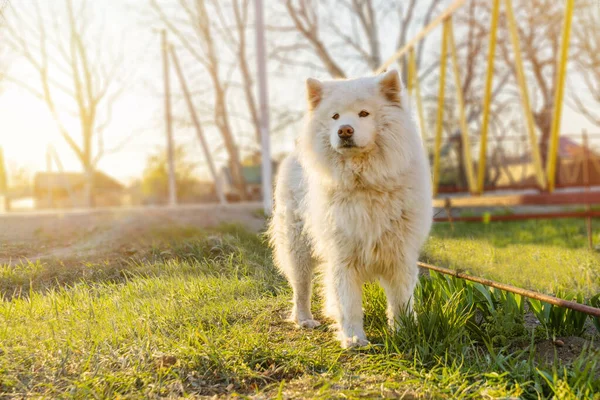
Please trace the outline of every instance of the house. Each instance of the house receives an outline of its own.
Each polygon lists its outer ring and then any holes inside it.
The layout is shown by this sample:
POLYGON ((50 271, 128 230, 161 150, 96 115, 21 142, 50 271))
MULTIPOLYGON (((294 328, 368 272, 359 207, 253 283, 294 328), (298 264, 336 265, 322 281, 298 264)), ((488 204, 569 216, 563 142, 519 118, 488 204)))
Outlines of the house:
MULTIPOLYGON (((557 152, 556 177, 556 187, 563 187, 600 186, 600 154, 567 136, 561 136, 559 140, 559 144, 557 152)), ((529 151, 519 154, 501 152, 496 149, 487 158, 486 187, 493 187, 498 190, 505 189, 533 188, 538 186, 536 170, 529 151)), ((452 162, 450 166, 442 164, 440 171, 440 192, 454 192, 467 191, 466 172, 461 170, 460 165, 452 162)), ((441 149, 441 156, 446 158, 451 154, 451 150, 455 148, 455 156, 462 154, 460 148, 456 149, 456 143, 460 143, 457 137, 452 137, 441 149)), ((474 167, 477 172, 477 161, 474 167)), ((544 173, 547 165, 543 165, 544 173)), ((429 162, 433 162, 432 156, 429 162)))
MULTIPOLYGON (((600 185, 600 154, 576 142, 571 138, 563 136, 559 138, 559 146, 557 154, 557 171, 556 180, 557 186, 585 186, 586 182, 591 186, 595 186, 600 185), (584 175, 584 170, 586 166, 586 157, 588 158, 588 169, 584 175)), ((529 154, 516 157, 504 157, 501 162, 500 175, 496 182, 496 186, 509 186, 514 185, 531 186, 535 186, 537 182, 535 174, 535 169, 529 154)))
POLYGON ((557 177, 557 184, 563 186, 587 186, 585 185, 595 186, 600 185, 600 154, 589 148, 575 142, 571 139, 567 137, 561 137, 559 143, 557 167, 558 172, 557 177))
MULTIPOLYGON (((262 170, 260 164, 255 164, 253 165, 246 165, 242 166, 242 173, 246 183, 248 192, 251 200, 260 200, 262 197, 262 170)), ((239 195, 236 188, 234 187, 230 168, 228 167, 223 167, 218 174, 218 179, 225 195, 228 201, 239 201, 239 195)), ((276 174, 278 163, 272 160, 272 171, 273 181, 276 174)))
MULTIPOLYGON (((34 196, 36 209, 53 208, 75 208, 87 206, 85 187, 86 179, 84 173, 64 172, 40 172, 35 175, 34 180, 34 196)), ((94 172, 93 193, 93 205, 98 207, 117 206, 123 205, 124 187, 120 182, 100 171, 94 172)))
MULTIPOLYGON (((130 206, 149 205, 164 205, 168 203, 169 198, 168 187, 164 187, 160 182, 156 185, 149 185, 145 187, 141 179, 131 183, 125 190, 124 201, 124 205, 130 206)), ((183 180, 176 181, 177 195, 177 204, 216 203, 218 200, 215 191, 214 183, 210 181, 204 181, 193 179, 182 181, 183 180)))

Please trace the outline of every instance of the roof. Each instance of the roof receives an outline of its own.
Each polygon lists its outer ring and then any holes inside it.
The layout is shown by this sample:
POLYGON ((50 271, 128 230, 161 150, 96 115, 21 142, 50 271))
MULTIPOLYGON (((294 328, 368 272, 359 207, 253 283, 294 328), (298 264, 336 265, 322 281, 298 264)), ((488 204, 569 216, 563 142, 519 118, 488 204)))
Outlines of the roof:
MULTIPOLYGON (((242 174, 247 184, 259 185, 262 184, 262 169, 261 165, 253 165, 249 166, 242 166, 242 174)), ((231 183, 232 179, 230 170, 228 167, 224 167, 222 171, 228 182, 231 183)), ((273 172, 275 172, 278 164, 274 161, 272 161, 272 166, 273 172)))
MULTIPOLYGON (((585 150, 585 146, 576 142, 572 139, 568 137, 559 137, 559 143, 558 156, 562 158, 575 158, 579 156, 582 156, 585 150)), ((598 157, 598 154, 592 150, 588 146, 589 156, 592 157, 598 157)))
MULTIPOLYGON (((34 183, 35 190, 47 190, 49 187, 55 190, 60 189, 78 189, 83 187, 86 180, 83 173, 65 172, 39 172, 35 174, 34 183)), ((94 174, 94 189, 113 190, 121 190, 125 188, 120 182, 104 173, 100 171, 96 171, 94 174)))
MULTIPOLYGON (((558 158, 565 160, 581 158, 584 154, 585 146, 576 142, 571 138, 562 136, 559 139, 558 158)), ((528 152, 517 156, 505 156, 501 162, 505 165, 519 165, 532 162, 531 154, 528 152)), ((589 157, 599 158, 600 155, 588 147, 589 157)))

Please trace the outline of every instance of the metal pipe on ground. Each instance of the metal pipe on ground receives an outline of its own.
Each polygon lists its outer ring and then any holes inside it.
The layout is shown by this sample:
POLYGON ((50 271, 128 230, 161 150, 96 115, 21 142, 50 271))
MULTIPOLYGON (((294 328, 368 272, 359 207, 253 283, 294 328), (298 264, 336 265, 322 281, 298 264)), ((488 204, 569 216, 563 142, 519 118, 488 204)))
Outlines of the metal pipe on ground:
POLYGON ((558 306, 571 309, 577 311, 596 317, 600 317, 600 309, 575 302, 558 298, 556 297, 525 289, 520 288, 510 285, 497 282, 487 279, 473 276, 457 271, 420 262, 418 262, 418 266, 426 269, 435 271, 444 274, 454 276, 461 279, 467 280, 510 292, 558 306))

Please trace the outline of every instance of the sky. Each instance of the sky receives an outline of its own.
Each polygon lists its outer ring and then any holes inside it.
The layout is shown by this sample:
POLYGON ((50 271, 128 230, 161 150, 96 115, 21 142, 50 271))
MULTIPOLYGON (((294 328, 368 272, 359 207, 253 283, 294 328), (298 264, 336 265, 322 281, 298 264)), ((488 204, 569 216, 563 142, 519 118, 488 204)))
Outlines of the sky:
MULTIPOLYGON (((141 175, 147 155, 157 147, 165 144, 160 116, 162 102, 158 93, 153 93, 152 82, 161 82, 162 72, 160 61, 160 37, 158 33, 134 24, 138 16, 120 0, 105 0, 94 4, 111 21, 108 29, 111 35, 126 30, 129 37, 124 38, 126 48, 140 60, 135 73, 137 81, 146 83, 135 85, 121 95, 116 103, 111 125, 107 129, 105 135, 105 146, 108 150, 118 145, 127 137, 131 136, 131 140, 118 152, 107 154, 99 163, 100 169, 125 182, 141 175), (145 54, 138 56, 143 49, 145 54), (145 87, 149 81, 149 87, 145 87)), ((81 170, 81 165, 60 135, 52 116, 45 103, 20 87, 9 83, 4 85, 0 98, 0 144, 3 148, 8 163, 36 171, 46 169, 46 151, 49 144, 53 144, 66 170, 81 170)), ((20 79, 33 85, 38 83, 37 76, 28 70, 26 62, 12 59, 10 63, 10 73, 20 79)), ((78 120, 69 117, 64 121, 68 129, 77 132, 78 120)))
MULTIPOLYGON (((166 143, 165 135, 163 101, 160 92, 162 85, 162 67, 160 55, 160 37, 157 30, 146 24, 137 10, 147 4, 147 0, 130 0, 126 3, 120 0, 94 1, 95 11, 103 15, 110 22, 108 29, 111 35, 123 35, 118 38, 136 59, 135 84, 120 97, 114 111, 113 121, 105 133, 105 147, 110 149, 128 137, 132 138, 117 152, 108 154, 99 162, 99 169, 126 183, 140 177, 144 169, 147 156, 166 143)), ((51 143, 57 151, 66 170, 81 171, 81 165, 60 135, 46 105, 23 89, 10 84, 4 84, 0 94, 0 140, 9 168, 24 167, 33 173, 46 169, 46 150, 51 143)), ((270 85, 271 102, 277 102, 281 97, 280 88, 285 88, 287 98, 298 99, 300 109, 304 107, 303 87, 305 77, 291 76, 280 78, 289 80, 289 84, 281 85, 281 81, 270 85)), ((565 106, 563 113, 562 131, 574 133, 586 129, 591 133, 600 131, 586 120, 565 106)), ((202 165, 202 153, 192 131, 175 126, 175 142, 188 146, 193 157, 202 165)), ((34 84, 36 77, 28 71, 26 64, 18 60, 10 60, 10 73, 22 80, 34 84)), ((274 144, 274 152, 289 150, 293 142, 292 138, 285 137, 274 144)), ((77 119, 66 119, 67 128, 77 129, 77 119)), ((200 166, 198 173, 207 178, 207 169, 200 166)), ((172 86, 179 85, 172 73, 172 86)), ((209 136, 210 142, 215 136, 209 136)))

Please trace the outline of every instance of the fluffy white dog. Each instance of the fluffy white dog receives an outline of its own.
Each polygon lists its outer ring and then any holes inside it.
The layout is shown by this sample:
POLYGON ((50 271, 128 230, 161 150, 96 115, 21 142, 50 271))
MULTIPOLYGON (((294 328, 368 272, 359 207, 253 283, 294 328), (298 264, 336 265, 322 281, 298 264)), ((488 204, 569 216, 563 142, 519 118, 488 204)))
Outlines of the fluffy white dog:
POLYGON ((269 231, 276 264, 285 275, 293 289, 293 305, 291 319, 301 327, 313 328, 321 324, 312 317, 310 302, 313 272, 318 264, 322 269, 326 316, 335 320, 339 339, 343 347, 368 345, 363 326, 362 286, 365 281, 378 279, 387 296, 387 315, 392 329, 400 313, 411 310, 413 293, 418 277, 417 261, 421 247, 428 235, 432 220, 432 197, 429 166, 421 140, 397 72, 392 70, 378 76, 347 80, 321 82, 314 79, 307 79, 309 111, 306 127, 298 140, 296 150, 282 162, 276 183, 274 212, 269 231))

